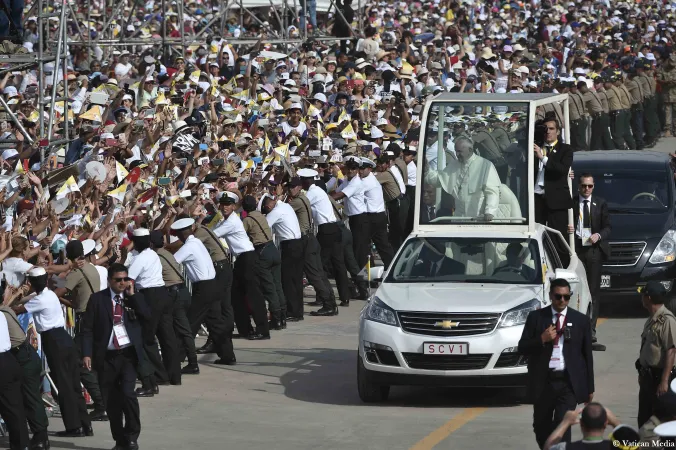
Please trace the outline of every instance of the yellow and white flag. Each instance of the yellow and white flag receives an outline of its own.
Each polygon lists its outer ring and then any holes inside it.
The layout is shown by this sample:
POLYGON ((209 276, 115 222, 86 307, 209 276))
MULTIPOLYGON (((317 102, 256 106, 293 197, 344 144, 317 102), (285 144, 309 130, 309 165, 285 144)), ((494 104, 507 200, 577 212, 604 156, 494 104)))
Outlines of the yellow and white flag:
POLYGON ((289 152, 288 145, 284 144, 279 146, 274 149, 274 152, 281 156, 285 158, 288 158, 289 152))
POLYGON ((253 160, 247 160, 245 161, 241 161, 241 167, 239 171, 239 173, 241 173, 248 169, 254 169, 256 165, 255 164, 253 160))
POLYGON ((266 132, 264 143, 264 149, 266 154, 268 154, 272 153, 272 146, 267 133, 266 132))
POLYGON ((353 128, 351 123, 350 123, 342 130, 341 135, 343 139, 347 140, 352 139, 356 140, 357 136, 353 128))
POLYGON ((221 222, 224 218, 220 211, 218 211, 212 219, 207 225, 208 228, 212 230, 221 222))
POLYGON ((129 173, 127 169, 119 162, 116 162, 116 175, 119 183, 120 182, 126 178, 129 173))
POLYGON ((189 81, 196 84, 199 82, 200 74, 201 76, 201 71, 199 70, 195 70, 197 71, 192 72, 189 77, 189 81))
POLYGON ((170 205, 173 205, 179 197, 180 196, 177 195, 173 196, 166 196, 165 198, 166 202, 170 205))
POLYGON ((22 160, 18 160, 14 172, 17 174, 24 174, 26 173, 22 164, 22 160))
POLYGON ((127 185, 126 183, 113 190, 108 192, 107 195, 112 197, 116 199, 121 202, 123 201, 127 190, 127 185))
POLYGON ((84 113, 85 114, 80 115, 80 119, 88 120, 96 122, 102 122, 102 110, 100 106, 96 105, 84 113))
POLYGON ((80 192, 79 188, 73 176, 70 176, 58 191, 56 195, 57 199, 63 198, 69 193, 76 192, 80 192))
POLYGON ((342 123, 344 121, 348 121, 350 120, 350 116, 347 113, 345 109, 343 109, 338 119, 338 124, 342 123))

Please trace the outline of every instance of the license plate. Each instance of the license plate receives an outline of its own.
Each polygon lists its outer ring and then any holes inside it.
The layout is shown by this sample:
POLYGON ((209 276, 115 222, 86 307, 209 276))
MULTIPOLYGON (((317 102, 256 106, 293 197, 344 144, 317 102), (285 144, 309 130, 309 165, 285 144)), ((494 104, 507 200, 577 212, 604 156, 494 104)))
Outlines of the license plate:
POLYGON ((611 286, 611 282, 610 275, 603 275, 601 276, 601 280, 600 287, 603 288, 610 288, 611 286))
POLYGON ((468 343, 437 343, 425 342, 423 346, 423 354, 428 355, 468 355, 468 343))

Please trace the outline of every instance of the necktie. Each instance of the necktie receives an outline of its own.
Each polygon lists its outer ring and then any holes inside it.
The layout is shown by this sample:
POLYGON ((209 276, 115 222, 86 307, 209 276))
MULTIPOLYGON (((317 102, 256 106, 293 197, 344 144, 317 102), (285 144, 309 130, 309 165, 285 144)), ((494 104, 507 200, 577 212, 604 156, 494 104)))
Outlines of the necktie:
POLYGON ((433 206, 429 206, 429 211, 428 216, 429 214, 429 220, 432 220, 436 218, 435 211, 435 207, 433 206))
POLYGON ((560 313, 556 313, 556 324, 557 340, 557 344, 559 340, 562 333, 562 329, 561 320, 560 321, 562 314, 560 313))
POLYGON ((584 199, 583 204, 583 227, 586 228, 590 228, 590 222, 589 205, 589 201, 584 199))
MULTIPOLYGON (((114 299, 115 303, 113 313, 113 321, 114 325, 122 324, 123 314, 123 309, 121 305, 121 297, 117 294, 114 299)), ((117 335, 113 334, 113 344, 116 349, 121 349, 117 339, 117 335)))

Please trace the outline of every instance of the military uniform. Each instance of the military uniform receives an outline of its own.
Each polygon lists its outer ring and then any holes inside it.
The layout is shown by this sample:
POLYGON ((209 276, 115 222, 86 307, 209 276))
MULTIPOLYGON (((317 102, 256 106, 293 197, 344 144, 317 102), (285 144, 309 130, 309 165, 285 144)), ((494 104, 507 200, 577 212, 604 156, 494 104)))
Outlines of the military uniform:
POLYGON ((261 280, 261 289, 265 298, 268 302, 273 322, 273 327, 279 328, 283 322, 283 318, 286 313, 286 303, 282 287, 281 276, 281 255, 279 251, 272 241, 272 233, 265 217, 261 212, 253 210, 247 213, 247 217, 242 220, 242 223, 246 232, 254 246, 255 251, 259 254, 259 276, 261 280))
POLYGON ((625 82, 625 86, 629 92, 631 97, 631 124, 632 132, 636 142, 637 149, 644 149, 644 109, 643 105, 645 94, 642 86, 638 79, 639 77, 635 75, 635 69, 632 69, 632 76, 625 82))
POLYGON ((610 119, 611 135, 616 149, 625 149, 627 144, 625 143, 623 127, 623 115, 622 117, 623 107, 619 95, 618 88, 612 85, 610 85, 605 91, 608 102, 610 119))
POLYGON ((636 142, 631 130, 631 118, 632 98, 626 86, 622 84, 616 86, 618 97, 622 106, 622 109, 620 114, 621 126, 620 130, 623 134, 623 138, 626 144, 629 149, 636 149, 636 142))
POLYGON ((48 440, 47 430, 48 426, 48 420, 41 395, 41 381, 42 361, 35 348, 31 345, 19 323, 16 315, 10 307, 0 305, 0 312, 4 313, 7 322, 11 344, 10 352, 20 365, 22 373, 21 386, 21 391, 26 418, 33 436, 31 443, 43 442, 48 440))
MULTIPOLYGON (((645 141, 646 146, 652 146, 654 143, 660 131, 660 125, 657 111, 656 92, 656 84, 654 78, 642 71, 636 79, 639 83, 644 94, 643 106, 644 112, 644 119, 645 141)), ((645 63, 638 69, 644 69, 650 67, 649 61, 646 65, 645 63)))
POLYGON ((605 150, 614 148, 610 134, 607 110, 607 98, 605 98, 606 105, 604 110, 600 93, 589 90, 582 96, 588 113, 592 120, 592 130, 590 144, 590 150, 597 150, 601 149, 605 150))
POLYGON ((662 65, 657 73, 657 79, 660 83, 662 87, 662 91, 665 107, 665 136, 671 136, 674 130, 673 119, 674 119, 673 108, 676 103, 676 54, 671 54, 669 60, 669 64, 662 65))
MULTIPOLYGON (((638 423, 640 428, 653 414, 653 410, 656 399, 656 392, 662 377, 667 351, 676 346, 676 317, 663 304, 646 322, 641 337, 641 349, 636 365, 639 372, 639 388, 638 423)), ((673 367, 670 379, 673 379, 673 367)))
POLYGON ((587 140, 587 133, 586 110, 584 101, 581 94, 577 93, 569 93, 569 114, 571 133, 571 140, 570 144, 573 148, 574 151, 588 149, 587 140))

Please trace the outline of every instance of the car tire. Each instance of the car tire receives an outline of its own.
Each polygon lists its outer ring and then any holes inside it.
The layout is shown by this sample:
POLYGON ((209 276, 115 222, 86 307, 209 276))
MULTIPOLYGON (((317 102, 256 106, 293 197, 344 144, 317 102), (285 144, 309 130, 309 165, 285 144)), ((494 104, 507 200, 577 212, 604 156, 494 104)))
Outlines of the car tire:
POLYGON ((388 398, 390 390, 390 386, 373 383, 370 379, 368 371, 364 366, 361 356, 358 353, 358 364, 357 373, 358 391, 360 399, 365 403, 377 403, 386 401, 388 398))

